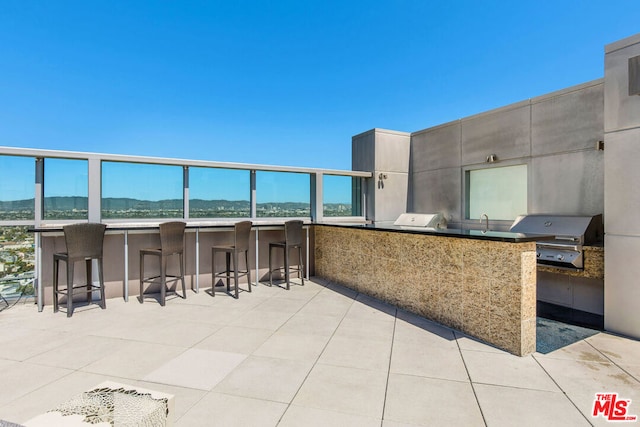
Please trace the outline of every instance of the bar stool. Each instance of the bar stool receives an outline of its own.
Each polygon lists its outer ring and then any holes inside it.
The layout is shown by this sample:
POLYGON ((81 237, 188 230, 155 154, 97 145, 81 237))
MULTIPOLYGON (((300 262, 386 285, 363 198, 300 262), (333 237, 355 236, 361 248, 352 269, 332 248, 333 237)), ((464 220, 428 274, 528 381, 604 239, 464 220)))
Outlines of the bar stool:
POLYGON ((167 278, 174 279, 174 281, 181 280, 182 284, 183 294, 182 298, 186 299, 186 289, 184 275, 184 237, 186 224, 181 221, 160 223, 160 234, 161 248, 146 248, 140 250, 140 302, 144 303, 144 291, 143 287, 144 283, 155 283, 156 279, 160 279, 160 290, 161 294, 160 301, 161 306, 165 306, 166 294, 166 286, 167 278), (160 259, 160 274, 155 276, 144 277, 144 259, 145 255, 155 256, 160 259), (167 264, 168 258, 173 255, 178 255, 179 261, 180 275, 167 275, 167 264))
POLYGON ((226 277, 226 282, 227 292, 230 292, 230 270, 231 258, 233 258, 234 275, 233 276, 235 287, 235 298, 237 299, 239 295, 238 281, 239 277, 247 275, 248 281, 248 291, 251 292, 251 275, 248 258, 250 236, 252 225, 252 221, 241 221, 234 224, 234 241, 233 245, 221 246, 216 246, 212 247, 212 296, 215 296, 215 290, 216 278, 221 278, 226 277), (226 262, 226 271, 216 272, 215 256, 217 252, 221 252, 225 254, 226 262), (244 251, 245 265, 246 270, 240 270, 238 262, 238 254, 244 251))
POLYGON ((272 277, 274 271, 285 270, 286 289, 290 290, 290 271, 297 272, 302 281, 302 285, 304 285, 304 279, 302 257, 302 237, 303 221, 299 220, 290 220, 285 223, 285 241, 269 243, 269 278, 270 286, 273 286, 272 277), (284 267, 272 268, 272 249, 277 249, 279 248, 284 250, 284 267), (298 265, 292 269, 290 265, 290 250, 298 248, 298 265))
POLYGON ((58 312, 59 304, 58 297, 60 293, 66 296, 67 317, 71 317, 73 313, 73 295, 75 290, 84 289, 86 293, 88 303, 92 302, 92 291, 100 290, 100 305, 102 309, 106 308, 105 292, 103 274, 103 244, 106 225, 95 223, 80 223, 63 226, 63 228, 67 252, 61 253, 54 253, 53 257, 54 265, 53 300, 54 312, 58 312), (86 284, 74 286, 74 264, 79 261, 85 261, 86 269, 86 284), (67 289, 59 290, 59 261, 65 261, 67 268, 67 289), (97 259, 99 282, 99 286, 92 284, 92 259, 97 259))

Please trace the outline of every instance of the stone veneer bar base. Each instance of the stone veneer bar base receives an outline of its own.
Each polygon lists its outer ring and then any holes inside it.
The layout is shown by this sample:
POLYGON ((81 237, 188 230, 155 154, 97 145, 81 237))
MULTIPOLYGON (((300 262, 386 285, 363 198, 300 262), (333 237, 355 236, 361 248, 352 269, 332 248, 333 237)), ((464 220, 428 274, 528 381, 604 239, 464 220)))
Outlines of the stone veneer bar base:
POLYGON ((536 350, 536 255, 534 242, 517 243, 377 230, 315 225, 315 275, 341 284, 367 295, 377 298, 424 317, 454 328, 522 357, 536 350))

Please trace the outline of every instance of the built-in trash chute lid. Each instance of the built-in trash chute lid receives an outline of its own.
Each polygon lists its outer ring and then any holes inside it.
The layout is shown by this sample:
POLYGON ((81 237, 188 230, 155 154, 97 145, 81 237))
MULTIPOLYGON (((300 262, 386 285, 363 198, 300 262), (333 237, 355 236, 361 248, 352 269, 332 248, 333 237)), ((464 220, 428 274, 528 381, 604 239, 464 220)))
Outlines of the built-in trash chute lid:
POLYGON ((441 213, 428 214, 414 213, 403 213, 398 217, 394 223, 395 226, 405 227, 428 228, 446 228, 447 221, 441 213))
POLYGON ((603 238, 603 228, 602 215, 589 216, 569 215, 537 214, 519 216, 514 222, 509 230, 512 232, 529 234, 554 235, 558 239, 578 239, 582 244, 587 244, 601 241, 603 238))

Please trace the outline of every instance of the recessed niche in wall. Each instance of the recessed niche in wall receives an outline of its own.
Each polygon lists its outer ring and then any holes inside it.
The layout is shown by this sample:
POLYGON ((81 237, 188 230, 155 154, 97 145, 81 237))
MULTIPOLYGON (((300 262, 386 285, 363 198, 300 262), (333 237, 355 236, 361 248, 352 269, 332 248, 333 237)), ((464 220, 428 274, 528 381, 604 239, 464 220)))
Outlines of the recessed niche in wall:
POLYGON ((628 59, 629 73, 629 95, 640 95, 640 56, 636 56, 628 59))

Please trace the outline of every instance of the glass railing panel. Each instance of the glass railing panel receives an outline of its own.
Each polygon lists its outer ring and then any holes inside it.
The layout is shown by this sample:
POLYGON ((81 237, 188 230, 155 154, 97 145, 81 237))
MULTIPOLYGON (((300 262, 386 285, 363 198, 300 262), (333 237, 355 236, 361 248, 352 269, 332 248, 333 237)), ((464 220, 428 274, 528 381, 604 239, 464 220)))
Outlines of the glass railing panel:
MULTIPOLYGON (((34 294, 34 268, 35 264, 34 241, 34 233, 30 233, 27 226, 5 226, 0 228, 0 294, 6 300, 10 300, 34 294)), ((33 158, 30 163, 33 168, 33 158)), ((2 308, 2 301, 0 301, 0 308, 2 308)))
POLYGON ((361 178, 347 176, 323 175, 323 217, 330 217, 361 216, 361 197, 360 184, 361 178))
POLYGON ((302 173, 261 171, 256 171, 256 208, 258 217, 310 217, 310 174, 302 173))
POLYGON ((43 215, 44 219, 88 219, 88 160, 45 158, 44 163, 44 208, 43 215))
POLYGON ((35 220, 35 205, 34 201, 35 187, 35 159, 30 157, 25 157, 0 155, 0 220, 12 221, 13 220, 35 220))
POLYGON ((183 168, 179 166, 103 161, 102 166, 102 197, 101 202, 102 218, 108 219, 183 218, 183 168))
POLYGON ((189 218, 239 218, 250 217, 250 170, 243 170, 197 167, 189 167, 189 218))

